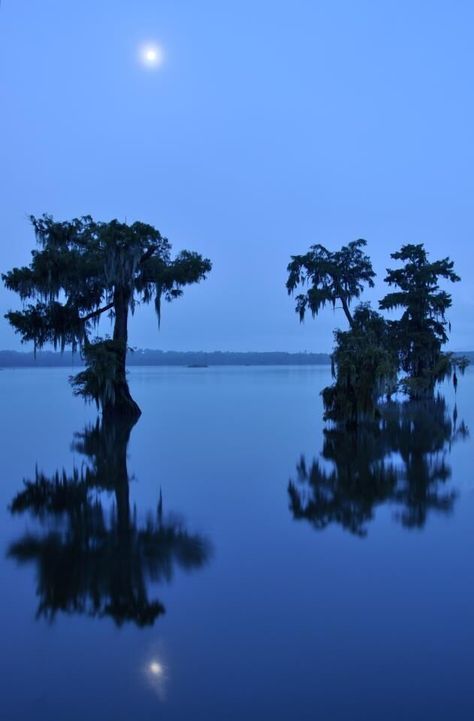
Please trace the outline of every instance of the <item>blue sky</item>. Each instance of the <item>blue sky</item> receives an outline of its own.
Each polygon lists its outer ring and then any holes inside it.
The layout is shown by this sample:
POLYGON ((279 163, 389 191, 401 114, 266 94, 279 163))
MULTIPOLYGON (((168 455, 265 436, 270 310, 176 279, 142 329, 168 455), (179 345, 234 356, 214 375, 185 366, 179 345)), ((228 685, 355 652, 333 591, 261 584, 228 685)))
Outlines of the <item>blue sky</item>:
MULTIPOLYGON (((378 276, 377 288, 365 297, 375 299, 384 294, 383 276, 391 253, 406 242, 424 242, 433 257, 451 255, 463 282, 453 286, 452 349, 474 349, 473 213, 474 183, 474 97, 472 93, 474 4, 466 0, 437 1, 261 0, 80 0, 3 0, 0 10, 0 170, 2 178, 0 225, 0 270, 26 263, 35 242, 26 215, 47 212, 62 220, 88 213, 99 219, 141 220, 156 225, 177 249, 196 249, 211 258, 215 267, 207 282, 187 290, 183 298, 164 308, 160 332, 151 308, 138 308, 130 326, 130 343, 135 346, 184 350, 331 350, 333 327, 345 325, 341 312, 328 310, 300 325, 284 286, 289 257, 318 242, 333 248, 364 236, 378 276), (145 42, 160 43, 166 60, 156 71, 142 67, 137 54, 145 42)), ((19 340, 5 321, 0 321, 0 348, 20 348, 19 340)), ((14 295, 0 289, 0 315, 19 304, 14 295)))

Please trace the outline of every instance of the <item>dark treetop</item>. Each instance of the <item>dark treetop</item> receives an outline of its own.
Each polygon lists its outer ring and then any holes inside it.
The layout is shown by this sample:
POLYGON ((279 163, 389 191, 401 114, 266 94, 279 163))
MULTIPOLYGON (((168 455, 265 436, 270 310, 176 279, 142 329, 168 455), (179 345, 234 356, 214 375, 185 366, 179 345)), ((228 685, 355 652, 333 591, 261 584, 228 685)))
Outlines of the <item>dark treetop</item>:
POLYGON ((296 310, 302 322, 308 308, 314 317, 328 303, 335 307, 336 303, 340 302, 351 327, 353 320, 350 310, 351 301, 359 297, 366 283, 373 288, 375 275, 370 259, 364 252, 367 241, 360 239, 343 246, 339 251, 331 252, 321 245, 313 245, 307 254, 293 256, 287 268, 289 274, 286 286, 290 295, 300 286, 308 286, 308 290, 296 296, 296 310))

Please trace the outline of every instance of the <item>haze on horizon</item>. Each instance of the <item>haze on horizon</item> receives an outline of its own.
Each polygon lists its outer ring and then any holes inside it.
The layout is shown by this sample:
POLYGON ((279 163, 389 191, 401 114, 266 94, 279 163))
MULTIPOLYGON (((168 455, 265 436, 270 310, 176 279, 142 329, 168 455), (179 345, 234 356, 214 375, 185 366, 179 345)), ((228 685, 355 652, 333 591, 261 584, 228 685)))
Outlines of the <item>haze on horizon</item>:
MULTIPOLYGON (((26 216, 46 212, 61 220, 90 213, 96 220, 141 220, 155 225, 172 242, 174 251, 189 247, 211 258, 214 269, 205 283, 186 289, 183 298, 164 307, 160 332, 152 308, 138 308, 129 328, 131 346, 180 350, 298 351, 327 352, 332 348, 332 328, 345 325, 341 312, 328 309, 316 320, 300 325, 284 286, 290 254, 305 252, 310 244, 321 243, 332 249, 360 237, 366 238, 377 276, 376 289, 363 297, 374 302, 387 292, 383 281, 390 254, 404 243, 423 242, 433 258, 449 255, 463 281, 449 288, 453 301, 450 349, 472 349, 474 325, 473 235, 474 101, 470 91, 474 52, 472 37, 474 5, 466 0, 374 3, 368 0, 234 2, 154 0, 65 3, 60 0, 4 0, 0 9, 0 65, 2 208, 0 215, 0 272, 28 262, 36 241, 26 216), (157 67, 144 67, 139 54, 144 46, 161 48, 164 57, 157 67)), ((0 322, 0 348, 24 349, 5 319, 0 322)), ((0 288, 0 315, 19 305, 17 297, 0 288)))

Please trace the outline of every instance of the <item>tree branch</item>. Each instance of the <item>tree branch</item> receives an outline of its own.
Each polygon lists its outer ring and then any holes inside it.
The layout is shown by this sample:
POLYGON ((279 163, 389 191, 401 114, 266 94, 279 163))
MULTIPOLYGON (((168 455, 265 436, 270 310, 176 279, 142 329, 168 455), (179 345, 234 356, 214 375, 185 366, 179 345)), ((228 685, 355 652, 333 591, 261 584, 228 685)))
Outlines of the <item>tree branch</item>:
POLYGON ((149 247, 148 249, 143 255, 140 260, 140 265, 144 264, 148 259, 152 257, 156 250, 157 249, 153 247, 149 247))
POLYGON ((92 312, 85 316, 80 318, 81 322, 86 322, 94 317, 112 309, 114 307, 114 303, 112 302, 101 308, 100 308, 92 312))
POLYGON ((342 305, 343 310, 345 314, 351 328, 353 328, 354 323, 352 315, 350 311, 349 306, 345 297, 341 295, 340 298, 342 305))

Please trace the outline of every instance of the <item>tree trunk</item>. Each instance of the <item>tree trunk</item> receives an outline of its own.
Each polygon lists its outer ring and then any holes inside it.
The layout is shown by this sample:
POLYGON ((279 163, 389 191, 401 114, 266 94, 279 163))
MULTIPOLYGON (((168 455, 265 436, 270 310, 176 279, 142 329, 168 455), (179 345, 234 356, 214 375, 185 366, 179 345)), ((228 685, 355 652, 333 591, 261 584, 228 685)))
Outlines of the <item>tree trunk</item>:
POLYGON ((138 418, 141 414, 140 408, 131 396, 126 376, 126 358, 128 343, 128 316, 130 297, 130 292, 127 288, 116 287, 113 300, 115 317, 113 337, 114 345, 114 351, 116 354, 116 371, 114 387, 114 401, 104 406, 103 413, 105 417, 122 416, 133 418, 138 418))
POLYGON ((113 423, 108 428, 107 420, 103 422, 102 431, 106 436, 107 450, 106 460, 108 472, 113 480, 117 510, 117 523, 119 536, 128 539, 130 530, 129 476, 127 466, 127 450, 131 432, 135 422, 128 417, 118 422, 113 423))
POLYGON ((352 329, 354 325, 353 318, 349 308, 349 306, 345 297, 342 293, 341 293, 340 297, 343 309, 347 319, 351 328, 352 329))

